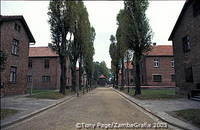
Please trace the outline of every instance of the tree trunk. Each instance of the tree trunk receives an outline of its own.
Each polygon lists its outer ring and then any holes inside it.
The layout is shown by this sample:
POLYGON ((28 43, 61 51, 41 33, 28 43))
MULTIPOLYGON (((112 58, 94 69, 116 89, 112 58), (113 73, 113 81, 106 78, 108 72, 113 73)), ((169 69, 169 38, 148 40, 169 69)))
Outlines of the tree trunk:
POLYGON ((136 73, 135 82, 135 95, 140 95, 141 94, 141 90, 140 77, 140 67, 139 63, 140 59, 139 56, 136 55, 135 60, 136 73))
POLYGON ((127 74, 128 86, 130 86, 129 79, 130 79, 129 76, 129 69, 127 69, 127 74))
POLYGON ((79 67, 79 90, 81 90, 82 86, 82 55, 80 54, 79 67))
POLYGON ((116 78, 115 77, 116 77, 114 73, 114 78, 112 81, 113 85, 113 88, 115 88, 115 84, 116 78))
POLYGON ((89 83, 91 89, 92 87, 92 80, 93 79, 89 78, 89 83))
POLYGON ((76 74, 76 64, 72 64, 72 89, 75 93, 76 91, 77 96, 79 96, 79 91, 76 80, 77 80, 76 77, 77 77, 76 74))
POLYGON ((60 88, 59 93, 65 94, 66 80, 66 57, 62 56, 59 56, 60 64, 61 73, 60 78, 60 88))
POLYGON ((130 89, 128 85, 128 94, 130 91, 130 89))
POLYGON ((121 88, 123 91, 124 87, 124 58, 121 59, 122 65, 122 67, 121 72, 122 70, 121 75, 121 88))
POLYGON ((88 94, 88 78, 86 81, 86 88, 88 94))
POLYGON ((127 67, 127 79, 128 81, 127 82, 128 86, 127 84, 128 88, 128 94, 130 92, 129 83, 129 65, 128 61, 129 63, 128 58, 128 53, 127 55, 127 65, 126 63, 127 67))
POLYGON ((127 72, 126 70, 127 74, 127 80, 126 78, 127 82, 127 86, 129 86, 129 59, 128 50, 127 52, 127 62, 126 67, 127 65, 127 72))
POLYGON ((118 68, 116 68, 116 87, 118 87, 118 68))

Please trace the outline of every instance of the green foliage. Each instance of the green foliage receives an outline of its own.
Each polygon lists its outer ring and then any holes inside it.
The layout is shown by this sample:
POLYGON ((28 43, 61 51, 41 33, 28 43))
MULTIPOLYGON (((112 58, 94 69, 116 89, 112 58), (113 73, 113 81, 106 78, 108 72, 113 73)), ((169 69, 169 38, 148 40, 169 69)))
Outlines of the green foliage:
POLYGON ((94 70, 93 62, 94 48, 93 44, 95 37, 96 33, 95 35, 95 29, 92 27, 91 26, 89 33, 89 38, 87 44, 85 44, 85 47, 83 52, 84 58, 83 57, 84 61, 84 67, 86 71, 88 78, 92 78, 92 77, 94 70))
POLYGON ((96 80, 97 81, 99 77, 99 76, 104 75, 104 76, 109 77, 110 75, 109 70, 106 65, 105 61, 101 61, 103 62, 94 62, 94 80, 96 80))
POLYGON ((32 95, 33 96, 29 96, 27 97, 33 98, 46 99, 58 99, 63 98, 66 96, 55 91, 48 91, 50 92, 45 92, 32 95))
POLYGON ((152 32, 147 18, 145 13, 148 6, 148 0, 136 0, 138 1, 132 0, 125 0, 124 3, 124 10, 120 10, 119 14, 117 18, 119 26, 119 32, 118 36, 119 41, 123 40, 122 41, 127 44, 128 49, 132 50, 134 55, 133 55, 136 72, 135 81, 136 88, 135 95, 137 95, 141 94, 140 83, 140 70, 139 63, 144 53, 150 50, 151 44, 152 32))
POLYGON ((110 39, 111 43, 109 48, 109 52, 111 59, 111 68, 114 73, 115 71, 118 67, 119 65, 120 56, 119 53, 120 55, 119 51, 119 47, 117 47, 117 45, 115 37, 112 35, 111 34, 110 39))
POLYGON ((120 10, 120 11, 117 17, 118 28, 116 34, 117 45, 119 56, 120 58, 124 58, 125 53, 128 48, 128 46, 125 35, 124 36, 123 30, 124 24, 125 24, 123 20, 125 16, 124 17, 125 13, 124 10, 120 10))
POLYGON ((66 79, 66 59, 68 56, 71 64, 72 76, 72 85, 74 89, 76 86, 76 64, 79 58, 84 60, 84 61, 86 72, 91 78, 92 72, 92 65, 93 61, 94 49, 93 44, 95 36, 95 31, 93 27, 91 27, 88 16, 88 14, 87 10, 82 1, 71 1, 67 0, 61 1, 51 0, 49 6, 49 13, 48 11, 50 28, 51 31, 52 43, 48 45, 59 54, 61 67, 61 86, 63 91, 66 83, 65 81, 66 79))
POLYGON ((111 43, 109 48, 109 52, 111 59, 111 65, 112 79, 113 77, 112 82, 113 80, 115 84, 118 85, 118 74, 119 70, 120 56, 120 49, 116 42, 116 40, 114 36, 112 35, 111 34, 110 39, 111 43))
POLYGON ((5 53, 2 51, 0 51, 0 72, 4 70, 5 64, 7 58, 5 53))
POLYGON ((1 120, 5 119, 5 118, 13 115, 17 113, 18 111, 19 110, 9 109, 5 109, 1 108, 0 117, 1 120))
POLYGON ((75 4, 74 2, 62 1, 51 0, 49 4, 49 13, 48 11, 49 19, 50 29, 51 33, 52 43, 48 45, 60 55, 62 56, 66 56, 68 47, 66 46, 68 45, 66 39, 67 35, 73 31, 75 20, 74 14, 75 14, 74 8, 75 4))
POLYGON ((185 120, 189 121, 195 125, 199 127, 200 127, 200 115, 199 117, 200 113, 200 109, 186 109, 182 110, 174 111, 175 115, 185 120))
POLYGON ((142 95, 134 96, 135 94, 133 90, 132 90, 128 93, 127 89, 123 90, 124 92, 130 95, 135 97, 136 98, 143 100, 150 100, 148 99, 152 100, 156 100, 169 99, 175 99, 180 98, 179 96, 175 95, 175 90, 173 89, 142 89, 142 95))
POLYGON ((71 36, 72 36, 75 25, 76 17, 77 19, 76 10, 76 2, 72 1, 66 1, 68 0, 62 1, 51 0, 49 4, 49 9, 48 13, 49 19, 50 28, 52 41, 53 42, 48 45, 55 51, 56 51, 59 56, 61 72, 60 79, 60 93, 65 94, 66 80, 66 59, 67 55, 71 54, 70 50, 72 45, 70 44, 74 44, 70 41, 72 41, 71 36), (70 34, 70 39, 67 40, 67 35, 69 36, 70 34))
POLYGON ((125 22, 124 23, 126 24, 123 24, 124 34, 125 35, 129 46, 127 46, 137 54, 137 58, 141 58, 144 52, 149 51, 151 43, 152 33, 151 29, 149 25, 148 18, 147 20, 145 12, 148 6, 148 0, 141 0, 137 1, 131 0, 133 1, 125 1, 125 17, 123 18, 125 22), (127 26, 124 26, 125 25, 127 26))

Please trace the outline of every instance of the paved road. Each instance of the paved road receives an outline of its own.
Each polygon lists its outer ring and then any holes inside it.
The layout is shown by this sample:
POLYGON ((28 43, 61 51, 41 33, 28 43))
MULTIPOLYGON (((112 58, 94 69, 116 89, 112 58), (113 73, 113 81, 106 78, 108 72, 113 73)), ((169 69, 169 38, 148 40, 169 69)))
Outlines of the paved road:
POLYGON ((146 113, 146 114, 136 106, 132 104, 126 100, 110 88, 98 88, 85 95, 78 98, 75 98, 56 107, 48 110, 40 114, 22 122, 5 129, 12 130, 68 130, 72 129, 72 130, 76 129, 76 123, 104 123, 106 124, 114 122, 119 123, 142 123, 146 122, 149 123, 153 123, 157 120, 146 113))

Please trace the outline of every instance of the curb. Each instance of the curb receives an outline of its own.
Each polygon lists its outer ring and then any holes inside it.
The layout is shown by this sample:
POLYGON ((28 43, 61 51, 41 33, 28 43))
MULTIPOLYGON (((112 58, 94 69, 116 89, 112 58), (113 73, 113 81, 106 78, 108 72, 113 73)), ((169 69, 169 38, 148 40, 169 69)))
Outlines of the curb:
MULTIPOLYGON (((23 116, 20 118, 16 120, 0 126, 0 129, 2 129, 15 124, 25 120, 34 116, 40 113, 44 112, 44 111, 54 107, 65 102, 66 101, 67 101, 73 98, 73 97, 77 97, 76 94, 73 95, 69 97, 63 98, 65 99, 59 99, 61 100, 53 104, 46 107, 40 109, 24 116, 23 116)), ((86 91, 84 95, 91 92, 92 91, 96 89, 96 88, 91 90, 87 92, 86 91)), ((79 97, 82 96, 83 96, 83 95, 79 93, 80 94, 79 97)))
POLYGON ((7 126, 13 125, 20 122, 25 120, 38 114, 44 111, 54 107, 64 102, 73 98, 74 97, 76 97, 76 95, 72 95, 72 96, 64 98, 64 99, 53 104, 46 107, 40 109, 31 113, 21 117, 21 118, 18 119, 14 121, 8 123, 0 126, 1 130, 3 128, 9 127, 7 126))
POLYGON ((157 115, 148 109, 145 108, 141 105, 140 105, 129 98, 127 97, 129 96, 131 96, 121 92, 120 91, 113 88, 112 88, 114 91, 120 95, 128 100, 136 105, 140 108, 149 113, 161 120, 161 121, 166 122, 171 125, 180 129, 189 130, 193 130, 188 128, 187 128, 174 123, 168 121, 157 115))

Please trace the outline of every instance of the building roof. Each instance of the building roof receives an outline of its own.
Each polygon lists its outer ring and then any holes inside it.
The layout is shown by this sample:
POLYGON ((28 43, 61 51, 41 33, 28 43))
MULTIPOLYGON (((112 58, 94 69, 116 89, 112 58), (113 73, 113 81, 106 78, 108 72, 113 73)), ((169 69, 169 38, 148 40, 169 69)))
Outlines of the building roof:
POLYGON ((175 25, 172 31, 168 40, 170 40, 168 41, 172 40, 173 37, 177 29, 180 24, 185 13, 188 8, 193 1, 194 0, 186 0, 186 1, 179 16, 175 25))
POLYGON ((29 50, 29 57, 58 57, 58 54, 55 54, 57 53, 50 48, 48 47, 30 47, 29 50))
POLYGON ((4 16, 0 15, 0 23, 5 22, 13 21, 17 20, 21 21, 22 24, 24 28, 27 33, 29 40, 29 42, 35 43, 35 40, 26 22, 23 16, 21 15, 6 16, 4 16))
POLYGON ((99 78, 104 79, 107 77, 103 75, 102 75, 100 76, 99 77, 99 78))
POLYGON ((157 46, 152 46, 152 50, 146 53, 145 56, 173 56, 173 47, 170 45, 155 45, 157 46))

